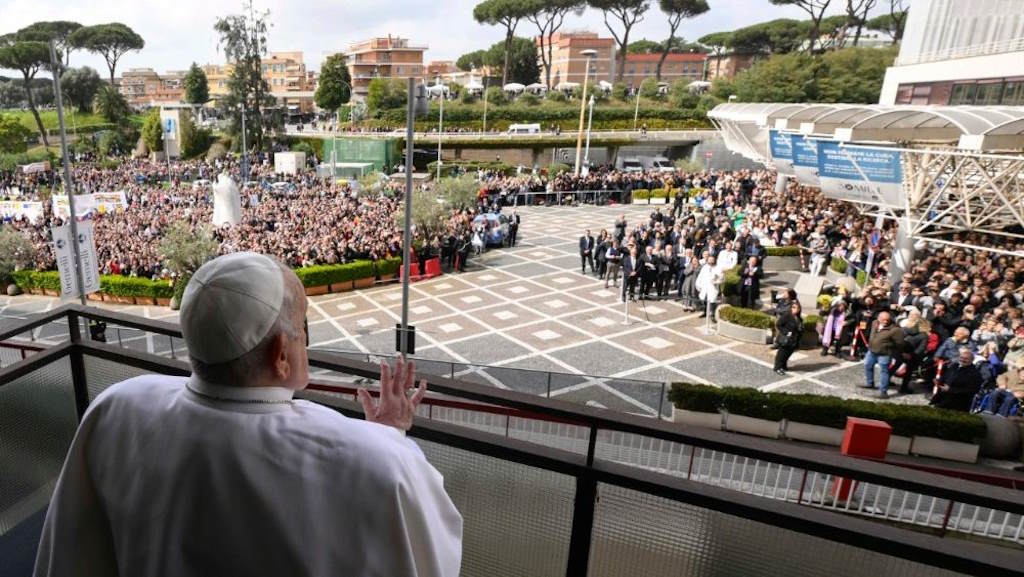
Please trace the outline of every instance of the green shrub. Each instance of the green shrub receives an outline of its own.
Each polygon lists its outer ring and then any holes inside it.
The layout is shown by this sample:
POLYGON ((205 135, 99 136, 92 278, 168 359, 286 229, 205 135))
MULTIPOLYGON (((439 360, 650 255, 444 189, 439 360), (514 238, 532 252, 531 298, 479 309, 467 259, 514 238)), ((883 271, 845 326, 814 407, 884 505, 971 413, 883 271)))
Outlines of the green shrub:
POLYGON ((403 260, 399 257, 391 257, 383 259, 377 261, 377 272, 382 276, 392 275, 397 274, 401 266, 403 260))
POLYGON ((106 294, 117 297, 147 297, 152 296, 153 290, 153 281, 146 278, 122 276, 118 275, 103 275, 100 280, 101 291, 106 294))
POLYGON ((737 266, 725 272, 721 290, 723 296, 739 296, 740 275, 742 270, 742 265, 737 265, 737 266))
POLYGON ((36 274, 34 270, 20 270, 10 273, 14 283, 24 291, 31 289, 37 288, 35 282, 34 275, 36 274))
POLYGON ((715 412, 721 409, 735 414, 771 420, 788 419, 804 423, 836 428, 845 428, 847 416, 883 420, 892 426, 894 434, 904 436, 926 436, 953 441, 972 443, 986 435, 986 423, 976 415, 920 406, 875 403, 870 401, 807 394, 763 393, 754 388, 734 387, 717 387, 674 382, 668 396, 677 408, 702 412, 715 412))
POLYGON ((358 279, 374 277, 374 262, 369 260, 360 260, 349 263, 336 265, 317 265, 295 269, 296 273, 304 287, 311 287, 324 286, 337 283, 348 282, 358 279))
POLYGON ((517 98, 517 102, 525 106, 535 106, 539 104, 540 100, 538 96, 532 93, 527 92, 521 95, 517 98))
POLYGON ((803 333, 804 335, 816 333, 817 331, 817 325, 821 320, 821 316, 813 314, 803 315, 803 333))
POLYGON ((551 90, 546 94, 546 99, 552 102, 556 102, 561 103, 567 102, 568 99, 564 93, 558 90, 551 90))
POLYGON ((761 329, 774 329, 775 324, 775 320, 772 316, 760 311, 727 305, 723 305, 718 308, 718 314, 721 319, 730 323, 750 328, 761 329))
POLYGON ((35 286, 35 288, 60 292, 61 288, 60 276, 58 271, 40 271, 34 273, 32 276, 32 280, 35 286))
POLYGON ((842 274, 846 274, 847 270, 848 263, 843 258, 833 257, 829 265, 830 269, 836 272, 842 274))
POLYGON ((152 281, 151 294, 152 298, 170 299, 174 296, 175 288, 167 281, 152 281))
POLYGON ((563 173, 568 172, 573 169, 566 164, 562 163, 552 163, 547 168, 549 177, 553 177, 559 174, 563 173))
POLYGON ((868 279, 868 275, 866 271, 862 270, 858 270, 856 274, 856 281, 858 285, 863 286, 867 284, 868 279))
POLYGON ((650 191, 650 198, 655 199, 665 199, 669 198, 669 190, 665 188, 657 188, 650 191))
POLYGON ((823 311, 827 311, 831 308, 832 296, 828 294, 823 294, 818 296, 816 300, 818 309, 823 311))
POLYGON ((651 196, 651 191, 644 189, 634 189, 632 192, 632 198, 634 201, 641 200, 648 200, 651 196))
POLYGON ((766 247, 766 256, 787 257, 800 256, 800 247, 796 246, 782 246, 780 247, 766 247))

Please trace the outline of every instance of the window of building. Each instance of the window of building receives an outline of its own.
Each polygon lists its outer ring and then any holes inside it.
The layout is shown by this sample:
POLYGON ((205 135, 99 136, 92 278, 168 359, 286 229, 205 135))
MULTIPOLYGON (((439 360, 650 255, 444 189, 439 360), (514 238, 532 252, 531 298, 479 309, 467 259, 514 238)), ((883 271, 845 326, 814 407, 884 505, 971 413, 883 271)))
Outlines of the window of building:
POLYGON ((1024 105, 1024 78, 1010 78, 1005 82, 1001 103, 1005 105, 1024 105))
POLYGON ((968 105, 974 103, 977 86, 973 81, 969 83, 962 83, 954 84, 949 101, 949 105, 968 105))
POLYGON ((932 86, 929 84, 918 84, 914 86, 910 103, 912 104, 919 105, 928 104, 932 86))
POLYGON ((628 74, 632 75, 635 74, 635 67, 633 66, 629 66, 627 72, 628 70, 628 74))
POLYGON ((900 104, 909 104, 913 94, 913 84, 902 84, 898 86, 895 103, 900 104))
POLYGON ((948 105, 953 84, 950 82, 933 83, 929 97, 928 104, 935 105, 948 105))
POLYGON ((976 105, 995 105, 1000 103, 1003 90, 1003 84, 1002 80, 979 83, 974 101, 976 105))

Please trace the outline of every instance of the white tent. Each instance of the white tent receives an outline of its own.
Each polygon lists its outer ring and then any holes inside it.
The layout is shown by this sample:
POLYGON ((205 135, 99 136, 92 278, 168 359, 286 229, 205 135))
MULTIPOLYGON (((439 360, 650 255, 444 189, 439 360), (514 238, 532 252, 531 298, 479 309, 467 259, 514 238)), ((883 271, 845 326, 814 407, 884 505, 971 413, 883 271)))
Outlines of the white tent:
POLYGON ((558 90, 567 92, 569 91, 573 91, 579 88, 581 84, 574 82, 561 82, 555 87, 557 91, 558 90))
POLYGON ((432 95, 436 95, 447 94, 449 91, 448 86, 443 84, 436 84, 426 88, 427 92, 432 95))
POLYGON ((525 87, 525 90, 537 94, 539 94, 547 91, 546 85, 539 83, 533 83, 525 87))
POLYGON ((697 93, 706 91, 711 88, 712 84, 711 82, 703 81, 694 81, 686 85, 690 92, 697 93))
POLYGON ((608 93, 613 89, 613 85, 609 82, 604 80, 598 81, 598 87, 605 92, 608 93))
POLYGON ((483 85, 475 79, 471 78, 464 86, 467 91, 471 92, 479 92, 483 91, 483 85))
POLYGON ((523 84, 517 83, 508 83, 503 86, 503 90, 506 92, 515 93, 520 93, 526 88, 523 84))

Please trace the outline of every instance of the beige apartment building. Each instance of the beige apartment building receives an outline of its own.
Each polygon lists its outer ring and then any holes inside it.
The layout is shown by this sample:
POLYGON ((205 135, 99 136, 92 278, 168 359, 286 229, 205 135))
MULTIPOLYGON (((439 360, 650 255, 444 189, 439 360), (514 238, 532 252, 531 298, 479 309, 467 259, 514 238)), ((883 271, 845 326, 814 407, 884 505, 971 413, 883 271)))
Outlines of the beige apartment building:
MULTIPOLYGON (((601 80, 610 81, 614 74, 615 40, 610 38, 600 38, 595 32, 559 32, 552 36, 551 82, 554 89, 561 83, 583 83, 588 58, 580 53, 584 50, 594 49, 597 53, 590 65, 590 81, 595 82, 601 80)), ((546 74, 542 64, 540 79, 545 82, 546 74)), ((538 37, 537 44, 540 51, 540 42, 538 37)))
POLYGON ((180 103, 184 98, 183 80, 184 72, 180 71, 170 71, 161 76, 151 68, 134 68, 123 72, 118 82, 118 89, 130 106, 138 108, 158 105, 162 103, 180 103))
POLYGON ((750 54, 729 53, 718 57, 708 54, 707 61, 705 80, 711 81, 716 78, 723 77, 729 79, 734 78, 738 73, 751 67, 758 55, 750 54))
MULTIPOLYGON (((316 86, 317 77, 315 72, 306 70, 302 51, 271 52, 261 61, 262 75, 267 82, 271 92, 278 100, 279 104, 288 107, 291 111, 305 113, 313 111, 315 107, 313 96, 316 86)), ((228 82, 233 67, 230 63, 223 65, 208 64, 202 67, 207 79, 211 98, 222 96, 228 93, 228 82)))
POLYGON ((426 71, 422 57, 427 47, 410 44, 408 39, 390 36, 374 38, 354 43, 343 51, 352 80, 353 98, 361 100, 366 97, 370 81, 375 77, 402 79, 411 77, 421 79, 426 71))

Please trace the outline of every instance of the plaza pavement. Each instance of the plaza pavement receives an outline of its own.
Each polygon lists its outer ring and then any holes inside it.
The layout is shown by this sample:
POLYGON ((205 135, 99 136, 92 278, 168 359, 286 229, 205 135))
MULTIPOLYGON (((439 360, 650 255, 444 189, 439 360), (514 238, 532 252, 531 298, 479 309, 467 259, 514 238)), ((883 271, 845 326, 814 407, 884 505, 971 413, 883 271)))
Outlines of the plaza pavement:
MULTIPOLYGON (((411 284, 409 321, 417 330, 416 356, 424 371, 581 402, 641 414, 655 414, 661 401, 661 384, 672 381, 707 383, 723 386, 755 387, 763 391, 812 393, 846 397, 864 397, 862 364, 820 356, 816 350, 798 352, 792 356, 790 374, 781 377, 772 371, 773 351, 768 346, 743 343, 703 333, 704 321, 672 300, 630 304, 628 322, 617 292, 590 274, 581 274, 577 241, 588 226, 595 236, 603 229, 611 230, 616 217, 624 212, 631 226, 646 218, 654 207, 640 206, 520 207, 522 221, 517 247, 491 250, 469 261, 469 271, 411 284), (508 369, 529 369, 536 373, 508 369)), ((395 341, 394 327, 401 314, 401 287, 396 283, 364 290, 310 298, 308 317, 312 347, 363 354, 393 354, 395 341)), ((57 299, 36 296, 0 297, 0 329, 13 320, 60 305, 57 299)), ((129 347, 169 355, 168 339, 125 330, 108 340, 119 338, 129 347)), ((165 308, 101 304, 105 308, 176 322, 178 314, 165 308)), ((796 277, 790 272, 767 276, 764 291, 792 285, 796 277)), ((898 402, 923 403, 920 395, 898 398, 898 402)), ((175 354, 180 356, 182 344, 179 340, 175 354)))

